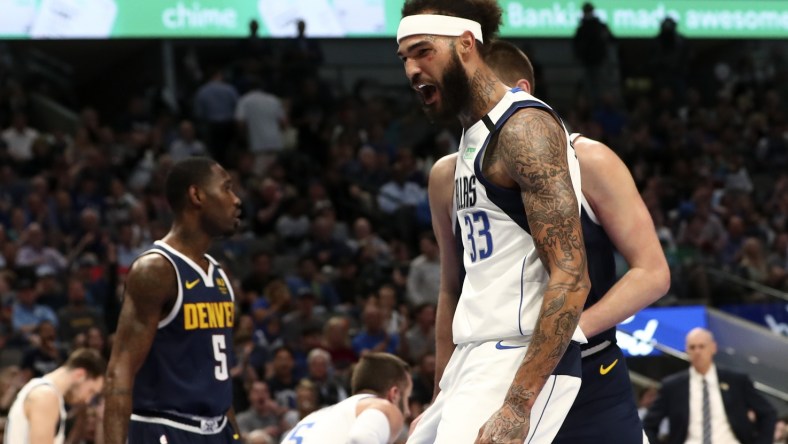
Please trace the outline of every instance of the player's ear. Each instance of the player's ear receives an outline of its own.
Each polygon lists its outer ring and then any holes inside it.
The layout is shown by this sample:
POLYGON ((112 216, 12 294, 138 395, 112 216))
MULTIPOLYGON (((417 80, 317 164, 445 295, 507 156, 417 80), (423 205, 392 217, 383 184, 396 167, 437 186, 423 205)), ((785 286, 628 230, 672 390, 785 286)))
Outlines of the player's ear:
POLYGON ((516 85, 514 85, 518 87, 522 90, 530 94, 532 94, 531 86, 529 81, 525 79, 519 79, 516 85))
POLYGON ((87 373, 85 369, 81 368, 76 368, 72 370, 72 372, 73 378, 75 382, 81 383, 86 381, 87 379, 87 373))
POLYGON ((461 58, 465 59, 472 52, 476 45, 476 41, 474 35, 469 31, 465 31, 459 37, 458 48, 457 48, 460 53, 461 58))
POLYGON ((395 404, 401 395, 401 392, 399 388, 400 387, 394 386, 390 387, 386 395, 386 399, 391 402, 395 404))
POLYGON ((202 207, 203 196, 202 192, 197 185, 190 185, 188 189, 188 197, 191 204, 197 207, 202 207))

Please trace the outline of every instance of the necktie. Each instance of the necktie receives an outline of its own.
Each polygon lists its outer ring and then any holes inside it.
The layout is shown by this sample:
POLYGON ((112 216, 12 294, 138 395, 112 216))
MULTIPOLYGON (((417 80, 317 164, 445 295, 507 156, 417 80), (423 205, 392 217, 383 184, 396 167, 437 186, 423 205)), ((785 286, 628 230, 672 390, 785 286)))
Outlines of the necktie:
POLYGON ((708 385, 706 380, 704 377, 703 381, 702 392, 702 408, 703 444, 711 444, 711 418, 710 409, 709 394, 708 385))

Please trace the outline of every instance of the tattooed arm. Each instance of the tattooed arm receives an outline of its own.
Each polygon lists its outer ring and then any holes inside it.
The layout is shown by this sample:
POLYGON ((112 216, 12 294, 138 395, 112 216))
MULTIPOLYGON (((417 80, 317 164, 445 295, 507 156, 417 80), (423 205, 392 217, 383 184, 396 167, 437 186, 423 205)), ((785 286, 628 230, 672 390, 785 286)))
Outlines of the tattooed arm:
POLYGON ((507 393, 503 405, 480 430, 478 442, 522 442, 527 437, 531 409, 543 387, 567 348, 577 324, 590 287, 580 221, 579 207, 571 180, 567 161, 565 132, 550 114, 542 110, 528 108, 518 112, 510 118, 501 130, 496 149, 499 160, 495 162, 503 167, 501 173, 519 186, 532 236, 540 257, 550 276, 544 293, 542 306, 534 328, 532 341, 507 393))
POLYGON ((132 393, 135 376, 148 354, 164 311, 171 307, 177 290, 177 279, 174 270, 169 262, 159 254, 148 254, 135 261, 128 275, 116 336, 108 366, 105 391, 105 403, 104 424, 106 444, 125 444, 127 439, 129 421, 132 411, 132 393))

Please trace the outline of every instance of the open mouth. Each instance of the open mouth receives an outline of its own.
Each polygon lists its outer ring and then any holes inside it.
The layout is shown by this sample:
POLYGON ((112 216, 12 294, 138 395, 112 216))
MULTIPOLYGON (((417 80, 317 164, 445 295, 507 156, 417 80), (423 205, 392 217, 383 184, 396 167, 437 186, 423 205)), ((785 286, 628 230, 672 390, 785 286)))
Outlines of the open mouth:
POLYGON ((437 88, 433 85, 427 84, 417 84, 414 89, 418 92, 422 99, 424 105, 430 105, 436 102, 438 98, 438 92, 437 88))

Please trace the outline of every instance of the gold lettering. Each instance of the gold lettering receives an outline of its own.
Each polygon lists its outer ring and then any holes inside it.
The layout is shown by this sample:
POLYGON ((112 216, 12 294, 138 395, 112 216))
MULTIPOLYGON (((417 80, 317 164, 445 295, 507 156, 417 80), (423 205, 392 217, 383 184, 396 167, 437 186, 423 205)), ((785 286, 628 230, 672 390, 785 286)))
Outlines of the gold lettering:
POLYGON ((225 328, 225 319, 224 308, 223 304, 219 303, 212 303, 211 305, 213 309, 218 329, 219 328, 225 328))
POLYGON ((216 314, 214 310, 214 303, 206 303, 206 310, 208 314, 208 320, 210 329, 211 328, 216 328, 217 324, 216 314))
POLYGON ((199 329, 206 329, 210 328, 208 321, 208 308, 206 303, 197 303, 198 310, 200 315, 199 318, 199 329))
POLYGON ((185 330, 192 330, 198 328, 198 317, 197 308, 192 303, 184 304, 184 326, 185 330))
POLYGON ((226 319, 226 326, 230 328, 234 326, 234 302, 223 302, 226 319))

